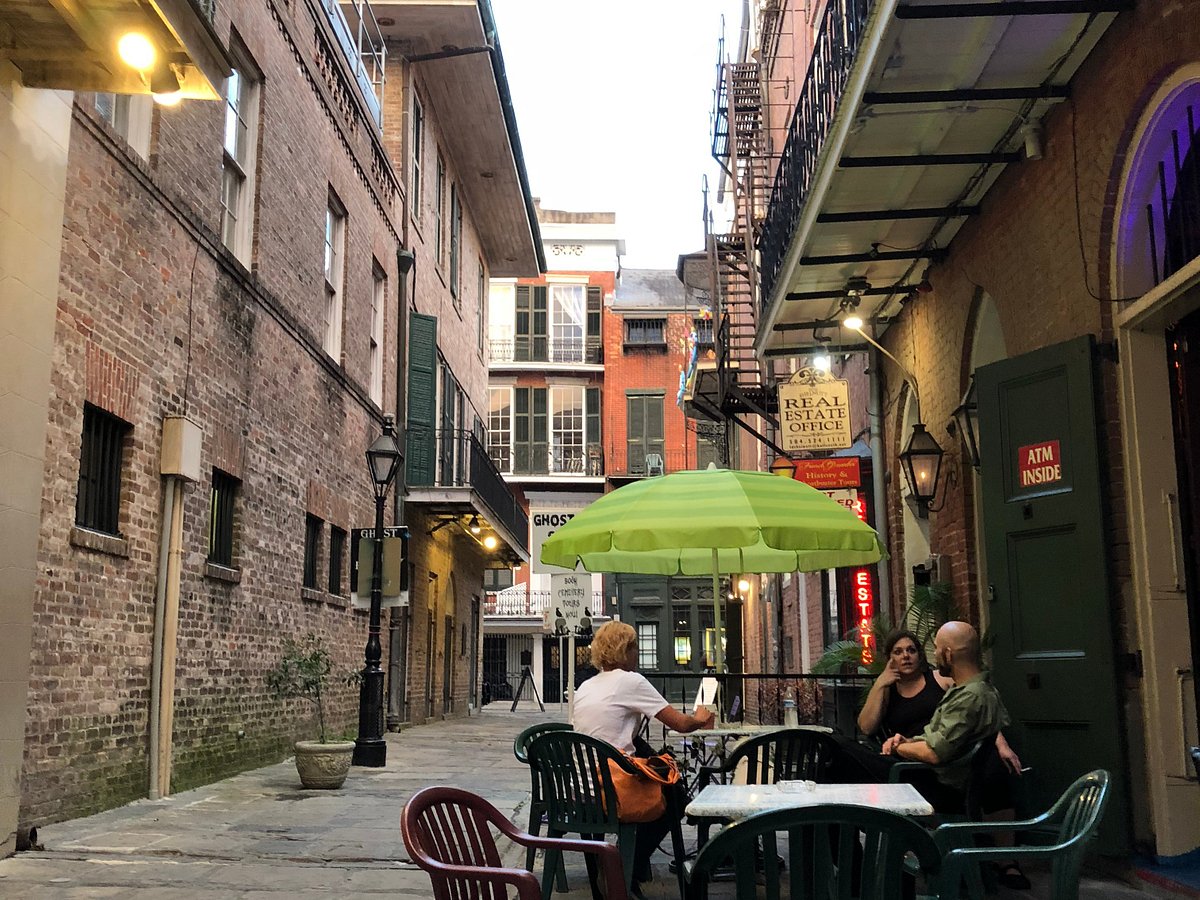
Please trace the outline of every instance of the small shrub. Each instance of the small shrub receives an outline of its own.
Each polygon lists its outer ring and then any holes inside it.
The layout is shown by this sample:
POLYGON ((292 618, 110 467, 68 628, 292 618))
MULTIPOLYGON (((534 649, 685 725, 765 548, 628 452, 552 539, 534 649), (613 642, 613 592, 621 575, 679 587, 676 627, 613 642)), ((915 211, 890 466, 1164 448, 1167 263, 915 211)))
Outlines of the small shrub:
POLYGON ((327 743, 324 704, 325 691, 332 668, 332 661, 319 636, 310 633, 300 643, 289 637, 285 639, 281 658, 275 667, 266 673, 266 681, 275 696, 281 699, 304 697, 312 702, 316 709, 320 743, 327 743))

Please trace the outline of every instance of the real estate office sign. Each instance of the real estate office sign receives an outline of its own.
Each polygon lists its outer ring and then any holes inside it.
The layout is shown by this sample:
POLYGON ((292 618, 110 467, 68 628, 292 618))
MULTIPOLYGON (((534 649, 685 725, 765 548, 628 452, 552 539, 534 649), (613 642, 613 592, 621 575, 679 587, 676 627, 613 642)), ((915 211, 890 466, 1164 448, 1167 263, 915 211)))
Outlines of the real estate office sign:
POLYGON ((824 378, 822 373, 812 370, 803 370, 790 380, 779 384, 779 411, 782 448, 787 452, 847 449, 853 444, 850 418, 848 381, 824 378))

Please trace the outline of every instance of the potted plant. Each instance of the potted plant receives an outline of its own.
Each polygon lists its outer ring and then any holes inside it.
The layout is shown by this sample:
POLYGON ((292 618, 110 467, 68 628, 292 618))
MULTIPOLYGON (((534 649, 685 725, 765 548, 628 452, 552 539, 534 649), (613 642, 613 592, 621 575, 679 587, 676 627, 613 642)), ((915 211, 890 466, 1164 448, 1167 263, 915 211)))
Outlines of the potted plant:
POLYGON ((282 655, 277 665, 267 673, 267 683, 277 697, 282 699, 304 697, 316 706, 319 740, 301 740, 294 744, 296 766, 303 786, 307 788, 334 789, 341 787, 348 773, 355 744, 351 741, 328 740, 324 707, 325 691, 332 668, 332 661, 320 637, 309 633, 301 643, 289 637, 285 639, 282 655))

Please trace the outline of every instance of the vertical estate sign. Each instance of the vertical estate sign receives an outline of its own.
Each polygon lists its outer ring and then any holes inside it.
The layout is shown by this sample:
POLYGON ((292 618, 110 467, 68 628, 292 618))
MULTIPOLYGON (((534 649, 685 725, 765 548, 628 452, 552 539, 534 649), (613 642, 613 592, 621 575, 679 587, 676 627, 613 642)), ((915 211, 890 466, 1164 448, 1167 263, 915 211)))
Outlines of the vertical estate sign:
POLYGON ((852 445, 848 382, 844 380, 822 380, 816 376, 808 375, 779 385, 779 410, 782 446, 786 452, 844 449, 852 445))

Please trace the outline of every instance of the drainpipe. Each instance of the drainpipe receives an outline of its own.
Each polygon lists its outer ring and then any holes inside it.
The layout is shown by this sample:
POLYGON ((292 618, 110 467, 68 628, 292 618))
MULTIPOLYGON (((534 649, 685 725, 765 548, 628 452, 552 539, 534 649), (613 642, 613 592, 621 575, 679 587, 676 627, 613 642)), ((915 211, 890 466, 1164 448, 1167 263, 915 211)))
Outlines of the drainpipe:
MULTIPOLYGON (((408 278, 412 277, 415 285, 416 261, 412 250, 401 247, 397 252, 397 340, 395 392, 395 418, 398 444, 404 451, 406 444, 407 323, 409 302, 408 278)), ((397 731, 406 717, 405 701, 407 693, 405 670, 407 628, 406 624, 407 608, 393 608, 388 613, 388 647, 386 728, 391 731, 397 731)), ((403 467, 395 483, 393 522, 399 524, 404 522, 404 497, 406 490, 403 467)))
POLYGON ((165 477, 162 528, 156 596, 152 661, 150 724, 150 798, 156 799, 170 795, 173 732, 173 714, 182 556, 183 506, 184 483, 200 481, 202 430, 198 424, 183 416, 168 416, 163 419, 160 453, 160 474, 165 477))
POLYGON ((160 560, 155 612, 155 628, 152 662, 150 737, 151 742, 150 777, 150 799, 159 799, 170 794, 175 669, 176 665, 182 546, 183 500, 183 479, 169 475, 165 481, 164 520, 165 529, 160 541, 160 560))
POLYGON ((149 730, 150 738, 150 774, 149 799, 159 800, 163 795, 160 785, 159 754, 158 750, 160 738, 160 683, 162 668, 164 619, 170 537, 170 530, 167 525, 174 517, 175 479, 172 475, 165 480, 161 521, 164 526, 160 534, 159 560, 156 590, 150 692, 149 730))
MULTIPOLYGON (((868 409, 873 479, 873 501, 875 513, 875 526, 882 546, 886 549, 888 545, 888 509, 886 503, 887 492, 884 477, 885 472, 882 428, 881 365, 878 351, 872 348, 869 352, 869 379, 870 383, 868 409)), ((890 599, 890 578, 885 564, 882 560, 878 563, 879 573, 878 582, 879 604, 877 608, 887 610, 890 616, 892 611, 890 599)))

